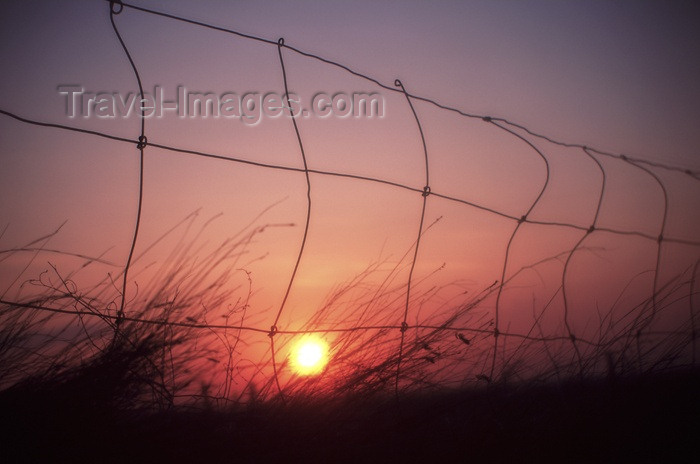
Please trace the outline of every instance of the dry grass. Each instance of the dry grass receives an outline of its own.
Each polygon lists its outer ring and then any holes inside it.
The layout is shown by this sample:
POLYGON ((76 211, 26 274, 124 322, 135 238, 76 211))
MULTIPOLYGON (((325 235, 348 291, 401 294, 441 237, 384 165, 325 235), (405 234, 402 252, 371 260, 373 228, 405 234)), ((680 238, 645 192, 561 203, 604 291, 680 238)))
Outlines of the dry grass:
MULTIPOLYGON (((336 288, 300 330, 331 330, 331 362, 321 377, 290 377, 286 362, 279 358, 280 390, 271 374, 269 357, 244 376, 242 351, 252 337, 268 338, 239 326, 264 327, 262 320, 250 310, 251 278, 238 266, 242 251, 266 227, 250 227, 209 252, 196 246, 206 224, 191 236, 181 239, 153 275, 161 276, 142 285, 124 315, 118 315, 112 275, 91 289, 81 290, 55 267, 29 282, 34 294, 17 304, 3 303, 0 307, 0 406, 8 430, 3 447, 14 460, 30 462, 63 456, 75 460, 177 462, 234 459, 255 462, 270 459, 340 461, 450 460, 456 456, 479 462, 499 461, 618 462, 686 449, 699 415, 696 393, 700 378, 691 359, 694 348, 692 316, 676 332, 640 335, 638 312, 652 303, 651 297, 618 317, 602 313, 597 339, 580 344, 584 362, 578 362, 571 339, 546 336, 540 322, 548 307, 534 309, 529 333, 500 335, 513 338, 497 356, 498 374, 492 378, 488 369, 493 338, 488 313, 479 306, 498 290, 496 282, 478 292, 445 301, 416 327, 407 331, 403 351, 399 353, 396 315, 402 311, 406 285, 397 277, 408 263, 399 260, 379 283, 372 278, 389 263, 375 263, 351 281, 336 288), (212 325, 214 317, 228 327, 212 325)), ((658 317, 692 291, 693 278, 682 274, 654 294, 658 317)), ((415 301, 439 300, 440 287, 416 291, 415 301)), ((275 336, 277 352, 283 352, 297 335, 281 333, 275 336)), ((190 231, 194 217, 182 222, 190 231)))

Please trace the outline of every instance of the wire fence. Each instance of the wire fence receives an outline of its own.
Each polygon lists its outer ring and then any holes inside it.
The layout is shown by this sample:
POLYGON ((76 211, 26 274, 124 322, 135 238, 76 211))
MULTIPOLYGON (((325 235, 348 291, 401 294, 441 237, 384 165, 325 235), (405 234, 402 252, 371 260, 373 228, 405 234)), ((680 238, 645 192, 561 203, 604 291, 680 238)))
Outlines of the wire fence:
POLYGON ((0 301, 13 310, 35 310, 72 315, 78 318, 95 318, 108 323, 118 333, 123 324, 128 323, 209 331, 257 332, 268 335, 274 381, 279 394, 283 392, 278 373, 279 361, 275 343, 279 336, 318 333, 349 333, 375 331, 400 335, 395 361, 383 368, 391 368, 395 394, 399 395, 403 364, 407 355, 409 331, 452 332, 459 343, 470 344, 467 334, 491 339, 489 365, 480 375, 490 383, 498 377, 499 349, 505 350, 505 339, 543 343, 563 343, 569 344, 574 353, 578 372, 584 372, 587 362, 583 347, 609 347, 614 341, 629 339, 638 346, 643 337, 683 337, 692 343, 691 354, 695 363, 695 332, 694 303, 699 259, 686 280, 662 281, 660 268, 665 248, 670 244, 689 246, 696 255, 700 249, 700 241, 671 236, 667 231, 670 200, 666 182, 657 172, 662 170, 687 176, 694 181, 700 180, 699 172, 623 154, 616 154, 593 147, 558 140, 506 119, 469 113, 426 97, 410 93, 398 78, 391 86, 342 64, 288 45, 283 38, 272 40, 119 1, 109 1, 109 15, 114 34, 130 64, 141 97, 144 90, 138 67, 120 33, 118 16, 125 8, 264 44, 278 55, 280 72, 284 85, 284 96, 288 101, 290 94, 285 57, 294 53, 317 61, 405 97, 405 111, 412 113, 424 156, 424 186, 410 185, 386 179, 335 171, 315 169, 308 162, 303 138, 291 107, 287 107, 296 138, 302 167, 260 162, 173 146, 148 138, 145 109, 141 107, 139 135, 133 139, 67 125, 38 121, 1 109, 4 116, 26 124, 107 139, 135 147, 139 161, 136 219, 130 239, 129 253, 120 276, 120 297, 115 311, 96 311, 88 305, 82 308, 55 307, 43 301, 0 301), (138 241, 144 195, 144 159, 151 147, 175 153, 303 175, 306 183, 306 211, 303 234, 283 297, 269 327, 227 323, 219 324, 186 320, 151 319, 129 315, 129 273, 138 241), (302 330, 289 330, 279 325, 304 257, 313 215, 314 180, 317 176, 348 179, 360 183, 374 183, 415 194, 415 205, 418 227, 409 256, 401 324, 354 325, 328 328, 312 327, 302 330), (491 325, 461 325, 449 318, 439 323, 428 320, 409 323, 413 313, 412 293, 415 289, 415 266, 420 261, 421 239, 426 231, 426 213, 435 202, 448 202, 467 208, 473 208, 509 221, 512 227, 508 237, 499 280, 473 301, 474 306, 488 296, 496 297, 491 325), (415 101, 431 105, 441 111, 481 121, 527 147, 539 160, 545 177, 535 197, 518 216, 471 200, 446 194, 431 188, 431 158, 419 113, 414 106, 415 101), (591 339, 578 335, 571 320, 570 275, 573 257, 584 250, 592 237, 606 234, 624 237, 636 237, 654 244, 656 255, 649 300, 633 310, 631 321, 615 340, 591 339), (571 249, 557 258, 564 262, 558 291, 563 301, 563 334, 546 335, 536 323, 528 333, 519 333, 505 328, 502 318, 502 300, 505 286, 513 276, 511 260, 515 241, 527 224, 574 231, 581 234, 571 249), (588 226, 533 218, 531 214, 550 187, 551 163, 543 147, 545 143, 576 150, 594 165, 600 177, 595 212, 588 226), (620 160, 658 185, 663 201, 663 209, 657 235, 637 230, 624 230, 601 225, 599 219, 609 182, 603 158, 620 160), (690 316, 688 330, 674 331, 655 330, 654 323, 663 307, 680 300, 687 301, 690 316), (686 286, 689 291, 680 298, 676 293, 686 286))

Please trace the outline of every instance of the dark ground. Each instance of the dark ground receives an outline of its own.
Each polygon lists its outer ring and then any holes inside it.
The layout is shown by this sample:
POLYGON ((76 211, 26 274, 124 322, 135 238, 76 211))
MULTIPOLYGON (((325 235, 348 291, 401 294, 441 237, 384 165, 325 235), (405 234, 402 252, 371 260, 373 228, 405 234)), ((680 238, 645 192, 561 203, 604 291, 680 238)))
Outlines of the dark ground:
POLYGON ((337 404, 302 402, 282 406, 260 405, 225 411, 196 411, 174 410, 164 413, 147 413, 119 408, 98 392, 77 395, 65 388, 46 388, 0 392, 0 412, 4 430, 0 436, 0 462, 236 463, 241 462, 266 463, 275 462, 329 463, 336 462, 450 462, 479 463, 484 462, 633 463, 696 462, 700 453, 700 370, 608 381, 571 383, 551 386, 492 387, 477 391, 450 392, 438 395, 403 397, 398 405, 392 400, 347 400, 337 404))

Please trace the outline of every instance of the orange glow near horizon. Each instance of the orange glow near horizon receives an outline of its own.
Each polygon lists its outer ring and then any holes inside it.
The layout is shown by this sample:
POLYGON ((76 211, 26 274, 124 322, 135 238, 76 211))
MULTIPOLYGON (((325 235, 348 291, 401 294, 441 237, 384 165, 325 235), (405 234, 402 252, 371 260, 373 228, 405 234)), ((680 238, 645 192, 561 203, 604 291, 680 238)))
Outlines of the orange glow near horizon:
POLYGON ((303 338, 296 343, 292 350, 291 361, 292 367, 296 374, 303 376, 307 376, 316 375, 322 372, 328 362, 328 345, 322 338, 315 336, 309 336, 303 338))

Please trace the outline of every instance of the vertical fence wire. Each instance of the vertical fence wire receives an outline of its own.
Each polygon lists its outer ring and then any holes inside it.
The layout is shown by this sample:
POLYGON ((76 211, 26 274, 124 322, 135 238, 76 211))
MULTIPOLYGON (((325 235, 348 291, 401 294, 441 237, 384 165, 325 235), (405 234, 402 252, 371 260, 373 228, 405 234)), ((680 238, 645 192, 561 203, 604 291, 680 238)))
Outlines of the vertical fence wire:
POLYGON ((497 292, 494 316, 494 321, 493 338, 494 338, 492 359, 489 377, 489 380, 493 380, 495 372, 498 352, 498 342, 500 334, 500 317, 501 301, 512 244, 518 232, 523 224, 542 198, 549 184, 550 176, 550 168, 549 163, 545 155, 531 142, 519 134, 488 117, 483 120, 489 123, 519 139, 531 148, 543 160, 545 167, 545 179, 536 197, 527 210, 519 220, 510 236, 506 247, 504 261, 502 268, 501 277, 497 292))
POLYGON ((405 334, 407 330, 407 321, 410 303, 413 276, 418 255, 424 224, 427 202, 430 191, 429 163, 427 147, 423 130, 421 124, 410 97, 407 93, 401 81, 396 78, 395 85, 400 88, 404 94, 416 122, 419 132, 423 149, 425 164, 425 184, 422 194, 422 204, 418 232, 414 247, 414 251, 407 281, 406 298, 400 332, 401 332, 394 387, 397 399, 399 395, 399 387, 400 373, 404 347, 405 338, 405 334))
POLYGON ((606 173, 600 161, 590 152, 584 146, 583 151, 596 165, 601 175, 601 183, 600 192, 598 196, 595 213, 590 227, 576 243, 566 258, 562 273, 562 281, 561 286, 564 309, 564 324, 576 354, 579 367, 579 374, 583 375, 584 368, 583 364, 583 360, 578 346, 576 337, 572 329, 570 321, 570 308, 569 295, 567 292, 567 275, 569 271, 572 258, 589 236, 595 232, 604 198, 606 183, 606 173))
MULTIPOLYGON (((126 294, 128 282, 128 275, 137 241, 140 227, 142 212, 144 181, 144 150, 147 144, 147 138, 145 132, 145 108, 140 104, 140 134, 138 138, 137 148, 139 152, 139 158, 138 193, 136 218, 127 260, 124 267, 123 274, 121 296, 116 322, 117 331, 125 314, 124 312, 126 300, 126 294)), ((110 14, 110 22, 117 38, 130 64, 138 85, 140 99, 144 96, 142 81, 134 61, 119 31, 115 22, 114 17, 122 12, 124 7, 121 1, 118 0, 109 2, 110 14)))
POLYGON ((296 261, 284 296, 270 330, 269 335, 271 346, 271 358, 276 385, 278 389, 279 394, 282 395, 282 390, 280 385, 276 362, 274 346, 274 338, 278 330, 277 325, 284 309, 293 286, 296 275, 299 268, 306 244, 311 217, 312 200, 311 197, 311 185, 308 165, 305 150, 293 110, 289 101, 289 90, 286 70, 283 57, 282 49, 284 45, 284 38, 280 38, 277 43, 277 49, 281 68, 285 94, 282 104, 284 107, 285 101, 289 111, 294 129, 303 163, 306 185, 306 190, 307 208, 303 235, 296 261))
POLYGON ((638 355, 639 371, 643 370, 642 361, 641 338, 643 331, 647 329, 655 319, 658 307, 657 299, 658 295, 660 269, 662 254, 662 245, 666 228, 668 211, 668 193, 666 187, 658 176, 648 168, 624 156, 621 159, 628 164, 642 171, 652 178, 659 187, 661 191, 663 199, 663 204, 662 217, 659 234, 657 240, 655 262, 653 276, 651 299, 651 314, 642 320, 642 316, 647 312, 648 304, 638 313, 634 321, 633 326, 636 330, 635 335, 635 341, 638 355))

